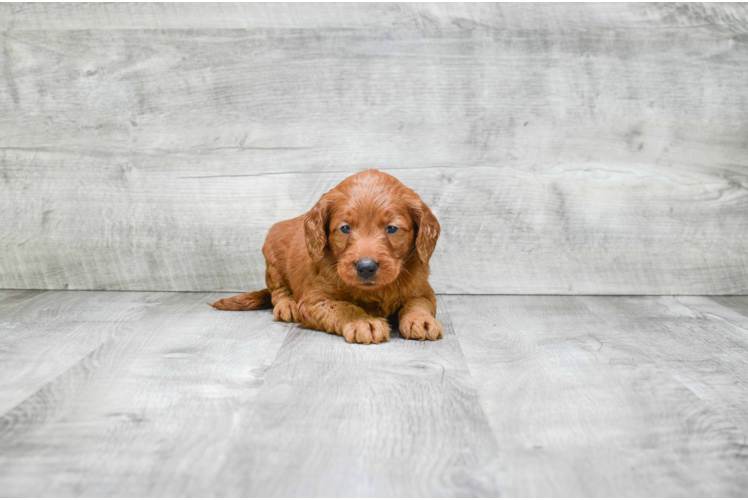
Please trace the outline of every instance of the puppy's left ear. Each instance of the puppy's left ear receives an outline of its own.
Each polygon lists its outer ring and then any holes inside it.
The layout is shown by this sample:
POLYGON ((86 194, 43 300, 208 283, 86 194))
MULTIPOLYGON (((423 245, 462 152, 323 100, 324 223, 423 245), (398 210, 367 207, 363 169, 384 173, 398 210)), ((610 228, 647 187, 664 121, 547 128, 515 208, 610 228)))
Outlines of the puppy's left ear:
POLYGON ((416 195, 416 201, 411 205, 414 221, 417 227, 417 232, 415 244, 416 250, 420 261, 424 264, 428 263, 435 249, 438 238, 440 234, 440 225, 436 218, 428 206, 416 195))
POLYGON ((320 262, 324 256, 324 250, 327 245, 329 219, 332 206, 336 196, 330 191, 321 197, 315 206, 305 215, 304 219, 305 239, 307 250, 313 262, 320 262))

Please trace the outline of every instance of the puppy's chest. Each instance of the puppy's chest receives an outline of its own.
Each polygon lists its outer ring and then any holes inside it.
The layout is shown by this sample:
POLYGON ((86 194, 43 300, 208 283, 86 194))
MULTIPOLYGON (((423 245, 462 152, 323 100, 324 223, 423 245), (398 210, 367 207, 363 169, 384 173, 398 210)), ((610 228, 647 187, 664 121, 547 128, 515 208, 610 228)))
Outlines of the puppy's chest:
POLYGON ((383 293, 378 293, 364 294, 354 293, 349 296, 348 301, 362 308, 370 315, 381 317, 385 317, 395 313, 403 306, 403 300, 400 294, 386 291, 383 293))

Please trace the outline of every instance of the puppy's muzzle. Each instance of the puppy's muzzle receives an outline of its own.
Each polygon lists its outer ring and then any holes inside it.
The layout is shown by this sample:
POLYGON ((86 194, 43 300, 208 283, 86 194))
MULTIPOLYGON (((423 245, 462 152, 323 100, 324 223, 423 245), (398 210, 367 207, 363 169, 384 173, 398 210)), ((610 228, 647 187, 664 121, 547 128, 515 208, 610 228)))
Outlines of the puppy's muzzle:
POLYGON ((377 271, 379 266, 374 260, 367 258, 363 258, 356 262, 356 265, 355 265, 358 276, 362 278, 366 279, 370 278, 375 275, 377 271))

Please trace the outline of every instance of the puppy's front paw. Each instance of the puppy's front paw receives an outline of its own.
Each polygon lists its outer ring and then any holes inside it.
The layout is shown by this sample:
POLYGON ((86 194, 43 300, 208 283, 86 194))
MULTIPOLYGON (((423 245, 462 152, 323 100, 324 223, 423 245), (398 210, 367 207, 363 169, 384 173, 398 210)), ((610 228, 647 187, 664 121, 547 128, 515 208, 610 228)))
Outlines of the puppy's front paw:
POLYGON ((418 313, 414 314, 409 314, 402 318, 399 323, 399 329, 402 337, 406 339, 423 340, 435 340, 443 338, 443 329, 441 324, 433 317, 427 314, 418 313))
POLYGON ((296 323, 300 322, 299 312, 297 303, 289 299, 278 301, 273 310, 273 314, 275 321, 281 321, 289 323, 296 323))
POLYGON ((386 320, 381 318, 372 318, 368 319, 357 320, 346 324, 343 328, 343 335, 346 341, 350 343, 361 343, 365 344, 385 342, 389 340, 390 328, 386 320))

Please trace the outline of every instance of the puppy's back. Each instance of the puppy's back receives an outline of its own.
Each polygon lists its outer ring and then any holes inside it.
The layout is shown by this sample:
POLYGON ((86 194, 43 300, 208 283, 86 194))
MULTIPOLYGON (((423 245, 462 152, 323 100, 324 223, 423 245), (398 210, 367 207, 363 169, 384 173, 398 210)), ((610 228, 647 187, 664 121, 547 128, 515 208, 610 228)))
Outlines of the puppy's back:
POLYGON ((305 262, 308 257, 305 244, 303 219, 304 215, 292 219, 279 222, 273 225, 269 231, 263 246, 263 253, 268 263, 274 265, 287 279, 289 274, 288 265, 289 262, 305 262))

